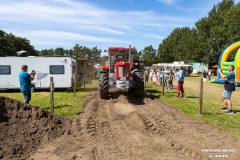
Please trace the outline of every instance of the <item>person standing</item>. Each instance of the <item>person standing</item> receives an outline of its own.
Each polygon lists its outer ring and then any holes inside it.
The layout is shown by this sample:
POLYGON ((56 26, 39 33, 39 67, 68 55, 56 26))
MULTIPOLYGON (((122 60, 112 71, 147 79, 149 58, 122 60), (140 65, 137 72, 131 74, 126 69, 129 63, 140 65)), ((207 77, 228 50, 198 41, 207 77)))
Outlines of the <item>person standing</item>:
POLYGON ((20 87, 20 91, 23 93, 24 97, 24 103, 29 104, 29 103, 31 99, 31 89, 32 85, 31 82, 34 78, 36 73, 35 73, 34 69, 30 74, 27 73, 28 69, 28 66, 26 65, 22 65, 21 69, 22 71, 20 72, 18 78, 19 76, 20 87))
POLYGON ((148 85, 149 73, 148 69, 146 69, 144 73, 145 81, 145 86, 148 85))
POLYGON ((150 82, 152 82, 152 79, 154 70, 151 68, 150 70, 149 79, 150 77, 150 82))
POLYGON ((172 88, 173 90, 173 80, 174 74, 172 69, 170 69, 169 78, 168 80, 169 84, 169 92, 172 88))
POLYGON ((208 71, 208 80, 210 83, 211 77, 212 72, 210 68, 208 71))
POLYGON ((177 84, 176 88, 177 92, 177 97, 180 97, 180 91, 182 95, 182 98, 185 98, 184 87, 183 89, 184 79, 184 73, 183 68, 179 66, 178 68, 178 72, 176 74, 176 78, 175 76, 177 84))
POLYGON ((230 114, 234 114, 234 113, 232 109, 232 103, 230 99, 231 99, 232 92, 235 91, 235 78, 234 67, 233 65, 229 66, 228 70, 229 72, 230 73, 225 76, 220 69, 219 72, 221 76, 222 77, 226 79, 224 85, 223 99, 225 107, 222 108, 222 111, 227 111, 224 113, 230 114))
POLYGON ((203 74, 203 81, 207 81, 207 74, 208 74, 204 69, 203 74))
POLYGON ((160 85, 163 85, 163 76, 164 72, 162 67, 159 72, 159 77, 160 85))
POLYGON ((160 85, 160 79, 159 81, 160 76, 159 78, 160 69, 158 69, 156 73, 158 74, 156 74, 157 78, 157 83, 156 81, 157 85, 160 85))
POLYGON ((155 71, 153 74, 153 79, 152 77, 153 81, 153 84, 156 85, 157 77, 155 71))

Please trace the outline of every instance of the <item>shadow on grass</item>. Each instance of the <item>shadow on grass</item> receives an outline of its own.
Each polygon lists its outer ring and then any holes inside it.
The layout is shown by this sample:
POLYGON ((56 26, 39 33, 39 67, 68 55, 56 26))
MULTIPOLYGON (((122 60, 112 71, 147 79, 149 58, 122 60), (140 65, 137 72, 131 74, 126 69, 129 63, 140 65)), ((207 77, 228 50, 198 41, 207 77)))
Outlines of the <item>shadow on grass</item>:
MULTIPOLYGON (((95 88, 78 88, 77 87, 76 92, 87 92, 96 91, 98 90, 97 87, 95 88)), ((73 88, 69 88, 61 89, 57 88, 53 90, 55 91, 53 92, 73 92, 73 88)), ((21 93, 21 91, 19 90, 13 89, 15 90, 11 90, 3 89, 5 90, 0 90, 0 93, 21 93)), ((50 89, 36 89, 33 93, 48 92, 50 92, 50 89)))
POLYGON ((0 93, 20 93, 20 90, 18 89, 10 90, 4 89, 0 89, 0 93))
POLYGON ((217 113, 215 112, 203 112, 203 115, 206 117, 212 117, 222 115, 224 114, 224 112, 220 113, 222 112, 217 113))
MULTIPOLYGON (((70 105, 66 104, 62 105, 58 105, 54 106, 54 109, 58 109, 68 107, 70 107, 70 105)), ((51 109, 50 105, 49 107, 45 107, 44 109, 51 109)))
POLYGON ((197 99, 200 97, 196 96, 187 96, 184 98, 190 98, 195 99, 193 98, 197 99))
POLYGON ((146 92, 149 93, 153 94, 160 93, 161 93, 161 91, 153 89, 145 89, 146 92))
POLYGON ((76 89, 77 92, 81 92, 81 91, 85 92, 98 91, 98 90, 97 86, 96 88, 80 88, 76 89))
POLYGON ((234 113, 238 113, 239 112, 240 114, 240 110, 233 110, 234 113))

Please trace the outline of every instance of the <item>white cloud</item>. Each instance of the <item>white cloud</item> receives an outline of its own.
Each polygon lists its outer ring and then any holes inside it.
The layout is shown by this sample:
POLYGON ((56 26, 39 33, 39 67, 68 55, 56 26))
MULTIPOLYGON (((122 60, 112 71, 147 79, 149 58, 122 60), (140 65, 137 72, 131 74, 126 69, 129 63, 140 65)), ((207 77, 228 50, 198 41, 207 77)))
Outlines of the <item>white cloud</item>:
MULTIPOLYGON (((96 36, 92 36, 81 34, 70 32, 59 31, 47 30, 33 30, 23 31, 15 29, 13 29, 14 33, 15 33, 18 35, 23 37, 26 36, 32 39, 46 39, 46 41, 44 43, 49 41, 50 43, 52 38, 53 39, 55 40, 58 39, 58 41, 64 41, 71 40, 78 41, 95 42, 116 42, 120 43, 120 41, 112 38, 108 38, 96 36)), ((6 30, 8 30, 7 28, 6 30)))

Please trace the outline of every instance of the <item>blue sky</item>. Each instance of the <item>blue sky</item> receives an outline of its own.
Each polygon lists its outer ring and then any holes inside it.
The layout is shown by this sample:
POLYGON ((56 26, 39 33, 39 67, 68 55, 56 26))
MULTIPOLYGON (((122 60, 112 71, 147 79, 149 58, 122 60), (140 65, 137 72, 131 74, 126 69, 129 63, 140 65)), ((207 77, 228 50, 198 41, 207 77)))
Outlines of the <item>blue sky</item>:
POLYGON ((181 27, 186 26, 193 27, 196 21, 207 15, 211 8, 222 0, 0 0, 0 29, 18 36, 25 37, 30 40, 32 45, 38 50, 62 47, 66 49, 70 49, 76 44, 84 45, 91 48, 96 46, 103 50, 109 47, 127 47, 130 43, 139 50, 143 49, 145 46, 152 45, 156 50, 163 39, 168 36, 175 27, 181 27))

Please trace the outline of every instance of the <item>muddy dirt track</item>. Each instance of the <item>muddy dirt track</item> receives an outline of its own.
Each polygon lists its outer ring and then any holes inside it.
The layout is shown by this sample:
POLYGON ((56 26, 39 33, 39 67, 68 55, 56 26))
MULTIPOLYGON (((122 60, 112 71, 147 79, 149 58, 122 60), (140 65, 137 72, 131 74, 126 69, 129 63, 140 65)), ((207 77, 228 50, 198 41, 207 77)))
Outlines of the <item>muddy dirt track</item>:
MULTIPOLYGON (((188 160, 221 159, 237 160, 240 159, 240 142, 225 132, 221 130, 211 127, 200 122, 187 117, 173 108, 162 104, 158 99, 151 95, 147 95, 142 99, 135 98, 116 91, 108 100, 100 100, 97 93, 88 96, 83 110, 78 119, 71 120, 58 117, 50 118, 49 122, 53 125, 52 131, 50 126, 49 130, 42 129, 42 135, 37 131, 41 130, 41 126, 36 132, 40 141, 28 143, 29 147, 13 156, 13 152, 6 152, 6 146, 1 145, 0 151, 2 158, 25 159, 44 160, 42 159, 55 160, 106 160, 110 159, 129 160, 179 160, 177 159, 188 160), (217 150, 231 149, 226 152, 222 152, 212 153, 217 150), (224 158, 212 158, 209 156, 224 156, 224 158), (212 150, 211 154, 208 150, 212 150)), ((6 145, 11 144, 15 142, 5 142, 5 139, 1 139, 6 145)), ((1 133, 3 127, 0 121, 0 125, 1 133)), ((24 140, 20 142, 24 145, 24 140)), ((29 121, 29 125, 33 122, 29 121)))

